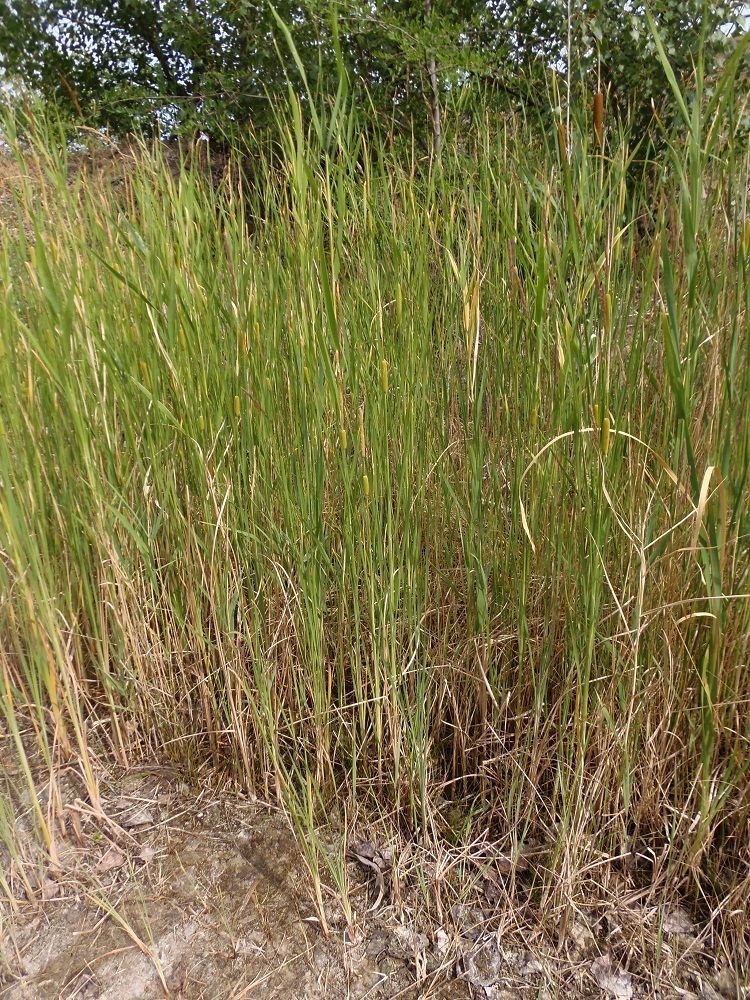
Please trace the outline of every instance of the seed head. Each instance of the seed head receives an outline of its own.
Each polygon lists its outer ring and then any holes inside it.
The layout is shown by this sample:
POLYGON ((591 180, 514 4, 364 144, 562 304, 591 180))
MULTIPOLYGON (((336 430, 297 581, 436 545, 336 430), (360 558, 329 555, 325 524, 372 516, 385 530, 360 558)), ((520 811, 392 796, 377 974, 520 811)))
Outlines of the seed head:
POLYGON ((603 140, 604 136, 603 132, 604 110, 604 94, 600 89, 594 96, 593 109, 593 115, 594 131, 597 142, 601 148, 603 145, 603 140))
POLYGON ((359 408, 358 417, 358 429, 360 453, 363 459, 366 457, 366 444, 364 422, 364 404, 361 404, 359 408))

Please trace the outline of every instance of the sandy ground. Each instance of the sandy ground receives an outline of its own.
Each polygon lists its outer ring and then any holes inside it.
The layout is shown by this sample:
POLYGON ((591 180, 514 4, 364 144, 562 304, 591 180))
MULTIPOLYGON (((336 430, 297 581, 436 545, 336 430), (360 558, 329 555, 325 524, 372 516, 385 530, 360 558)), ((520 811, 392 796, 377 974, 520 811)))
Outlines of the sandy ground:
MULTIPOLYGON (((419 961, 429 942, 397 922, 387 905, 351 938, 335 903, 330 908, 331 931, 327 939, 320 931, 298 847, 280 811, 238 796, 195 794, 170 770, 138 770, 103 783, 103 806, 109 822, 101 823, 73 796, 67 808, 71 838, 61 841, 59 863, 44 879, 34 900, 19 902, 15 914, 6 904, 3 921, 0 996, 5 1000, 136 1000, 166 996, 188 998, 380 998, 404 995, 457 998, 468 997, 467 985, 452 981, 451 963, 443 970, 438 954, 419 961)), ((355 863, 354 895, 367 910, 372 891, 366 872, 355 863)))
POLYGON ((322 934, 301 852, 283 813, 277 807, 237 794, 217 791, 208 780, 197 788, 171 767, 156 763, 127 770, 101 766, 101 811, 93 810, 77 772, 62 770, 51 790, 46 772, 38 773, 38 795, 46 809, 52 800, 60 817, 56 864, 40 870, 28 821, 30 796, 10 758, 7 734, 0 734, 0 818, 0 828, 10 800, 15 811, 14 848, 8 851, 8 828, 0 841, 0 871, 11 893, 0 891, 0 1000, 146 1000, 167 997, 189 1000, 238 1000, 242 998, 383 1000, 395 997, 503 1000, 668 998, 672 1000, 733 1000, 750 997, 730 965, 712 955, 700 930, 679 907, 661 914, 658 956, 653 951, 658 908, 627 897, 605 908, 581 907, 560 931, 543 927, 538 914, 524 914, 486 877, 474 897, 448 908, 439 920, 423 903, 425 887, 401 865, 395 847, 351 840, 349 872, 353 927, 348 927, 332 892, 326 908, 330 934, 322 934))

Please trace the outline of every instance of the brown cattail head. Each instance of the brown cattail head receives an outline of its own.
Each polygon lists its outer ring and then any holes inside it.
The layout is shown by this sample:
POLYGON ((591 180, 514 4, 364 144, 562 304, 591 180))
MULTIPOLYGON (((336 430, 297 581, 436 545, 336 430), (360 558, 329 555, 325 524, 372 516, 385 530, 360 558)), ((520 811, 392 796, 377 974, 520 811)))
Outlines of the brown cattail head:
POLYGON ((567 162, 568 160, 568 138, 565 124, 561 121, 558 125, 558 138, 561 158, 567 162))
POLYGON ((594 133, 599 147, 603 147, 604 99, 604 92, 600 90, 594 95, 593 110, 594 133))

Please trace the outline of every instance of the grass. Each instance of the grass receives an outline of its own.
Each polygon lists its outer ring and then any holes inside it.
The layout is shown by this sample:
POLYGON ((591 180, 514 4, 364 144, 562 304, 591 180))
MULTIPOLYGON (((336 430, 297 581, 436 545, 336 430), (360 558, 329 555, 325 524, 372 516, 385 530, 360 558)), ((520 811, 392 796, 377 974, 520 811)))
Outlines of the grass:
MULTIPOLYGON (((74 760, 97 808, 96 756, 104 746, 123 764, 155 751, 198 769, 208 764, 261 794, 281 797, 303 844, 324 920, 325 882, 347 900, 346 865, 319 833, 334 803, 346 823, 373 816, 424 844, 468 845, 487 834, 513 859, 532 846, 544 857, 517 885, 544 911, 557 913, 606 882, 679 894, 728 946, 747 939, 749 637, 750 295, 747 149, 732 129, 734 97, 729 76, 713 97, 684 95, 685 123, 660 160, 639 168, 627 135, 610 128, 601 149, 586 114, 574 115, 570 138, 511 119, 445 145, 441 166, 400 155, 388 135, 365 138, 345 98, 306 127, 297 101, 280 118, 274 151, 257 150, 252 183, 242 183, 238 159, 230 160, 217 191, 194 163, 171 170, 159 148, 141 147, 117 187, 99 175, 70 171, 62 137, 40 119, 22 144, 7 116, 16 216, 0 230, 0 579, 2 714, 21 762, 41 753, 48 767, 74 760)), ((53 858, 60 830, 52 797, 35 805, 37 833, 53 858)))

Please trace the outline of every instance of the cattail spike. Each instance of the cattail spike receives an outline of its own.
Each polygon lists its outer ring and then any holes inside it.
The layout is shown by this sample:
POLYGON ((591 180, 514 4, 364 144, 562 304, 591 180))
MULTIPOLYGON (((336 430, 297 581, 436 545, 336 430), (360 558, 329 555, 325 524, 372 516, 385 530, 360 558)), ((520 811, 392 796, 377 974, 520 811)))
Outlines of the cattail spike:
POLYGON ((358 419, 359 447, 362 458, 366 458, 366 444, 364 422, 364 404, 361 404, 359 408, 358 419))
POLYGON ((604 92, 600 90, 594 95, 593 110, 593 116, 594 132, 598 146, 602 149, 604 140, 603 124, 604 122, 604 92))

